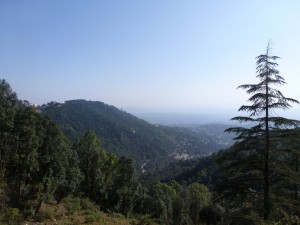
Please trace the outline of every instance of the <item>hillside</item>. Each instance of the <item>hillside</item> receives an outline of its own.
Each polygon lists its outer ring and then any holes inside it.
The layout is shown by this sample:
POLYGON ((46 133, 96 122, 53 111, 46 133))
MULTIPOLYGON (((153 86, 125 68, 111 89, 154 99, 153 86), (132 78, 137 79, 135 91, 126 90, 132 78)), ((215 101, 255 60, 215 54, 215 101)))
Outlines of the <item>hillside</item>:
POLYGON ((197 182, 204 184, 209 187, 214 183, 217 178, 217 174, 216 172, 218 168, 217 161, 216 163, 216 158, 223 154, 224 150, 217 153, 206 157, 197 158, 181 161, 173 162, 169 164, 143 174, 141 177, 141 181, 144 183, 150 183, 156 180, 160 180, 162 182, 166 183, 170 183, 171 181, 175 181, 181 184, 188 185, 197 182))
POLYGON ((166 164, 175 160, 190 158, 196 156, 208 155, 228 145, 221 143, 212 136, 204 132, 189 128, 169 127, 158 125, 153 125, 113 106, 108 105, 101 102, 78 100, 71 100, 64 103, 57 103, 53 102, 39 107, 40 111, 52 118, 61 128, 66 135, 72 140, 78 140, 88 130, 94 131, 101 140, 104 147, 108 150, 122 156, 126 156, 135 160, 138 167, 145 169, 153 168, 162 163, 166 164))

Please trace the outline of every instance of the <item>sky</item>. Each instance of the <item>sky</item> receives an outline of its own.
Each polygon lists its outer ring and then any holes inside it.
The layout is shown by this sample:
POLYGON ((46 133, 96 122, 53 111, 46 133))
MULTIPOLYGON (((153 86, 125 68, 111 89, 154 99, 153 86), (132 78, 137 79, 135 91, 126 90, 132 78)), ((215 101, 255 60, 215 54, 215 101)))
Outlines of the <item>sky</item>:
MULTIPOLYGON (((279 88, 285 95, 300 100, 300 0, 212 0, 208 1, 200 0, 97 0, 0 0, 0 78, 5 79, 20 98, 39 105, 52 101, 62 102, 67 100, 78 99, 101 101, 133 113, 161 112, 178 113, 214 113, 237 112, 239 106, 246 104, 249 97, 241 90, 236 89, 240 84, 257 83, 255 67, 255 57, 265 52, 269 39, 274 54, 280 56, 278 68, 288 84, 279 88)), ((296 115, 300 115, 298 105, 291 111, 296 115)))

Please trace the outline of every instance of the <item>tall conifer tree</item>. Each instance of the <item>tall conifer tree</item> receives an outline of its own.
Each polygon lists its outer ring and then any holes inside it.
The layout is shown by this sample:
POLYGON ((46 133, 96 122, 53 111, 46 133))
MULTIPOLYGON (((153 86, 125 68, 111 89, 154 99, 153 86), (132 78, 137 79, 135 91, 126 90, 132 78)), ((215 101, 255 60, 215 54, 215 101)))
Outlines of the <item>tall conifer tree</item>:
POLYGON ((269 217, 271 201, 270 196, 271 178, 274 174, 275 161, 273 161, 277 154, 278 142, 283 133, 289 128, 293 128, 299 126, 299 121, 287 119, 276 115, 274 109, 289 109, 292 103, 299 103, 297 100, 285 97, 281 92, 273 87, 276 85, 282 85, 286 82, 277 69, 277 60, 280 58, 271 54, 269 42, 265 54, 259 55, 256 59, 256 65, 257 77, 260 83, 254 84, 247 84, 237 87, 245 90, 251 97, 247 100, 252 103, 249 105, 242 105, 239 110, 250 114, 247 116, 238 116, 231 119, 242 123, 246 122, 251 126, 243 127, 235 127, 225 130, 228 132, 232 132, 237 134, 236 138, 237 142, 233 150, 222 158, 221 161, 226 161, 226 165, 223 173, 227 178, 228 185, 226 195, 235 192, 241 197, 250 201, 254 198, 263 202, 262 206, 263 216, 266 221, 269 217))

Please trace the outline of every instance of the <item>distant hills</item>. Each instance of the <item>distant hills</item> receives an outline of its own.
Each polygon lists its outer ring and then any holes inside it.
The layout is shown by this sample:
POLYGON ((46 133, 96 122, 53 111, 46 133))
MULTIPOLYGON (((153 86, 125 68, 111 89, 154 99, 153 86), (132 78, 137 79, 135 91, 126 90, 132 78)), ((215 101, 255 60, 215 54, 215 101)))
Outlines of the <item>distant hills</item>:
POLYGON ((102 142, 102 144, 106 149, 119 155, 128 157, 134 159, 140 171, 149 169, 181 159, 191 158, 197 156, 202 156, 209 155, 216 151, 229 147, 231 144, 230 139, 232 138, 227 136, 222 136, 223 132, 227 127, 223 125, 213 126, 209 125, 192 127, 170 127, 149 123, 115 107, 98 101, 75 100, 71 100, 64 103, 53 102, 40 106, 39 110, 53 119, 61 128, 67 137, 74 141, 78 140, 87 130, 91 130, 95 132, 102 142))

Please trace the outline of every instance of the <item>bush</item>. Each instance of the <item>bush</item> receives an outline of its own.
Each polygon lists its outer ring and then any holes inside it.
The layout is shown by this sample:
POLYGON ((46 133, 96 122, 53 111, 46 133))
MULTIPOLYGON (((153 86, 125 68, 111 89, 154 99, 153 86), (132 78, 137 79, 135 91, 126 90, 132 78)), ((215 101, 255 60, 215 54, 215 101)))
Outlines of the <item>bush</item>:
POLYGON ((1 215, 2 222, 6 222, 4 223, 10 225, 15 225, 20 224, 21 219, 21 215, 18 209, 16 208, 6 208, 1 215))
POLYGON ((66 208, 67 209, 69 214, 71 214, 80 210, 81 208, 81 202, 80 198, 74 198, 68 197, 64 199, 63 199, 62 203, 66 208))
POLYGON ((97 206, 95 206, 95 204, 88 199, 84 198, 86 199, 81 199, 81 209, 85 210, 89 210, 96 211, 98 210, 97 206))
MULTIPOLYGON (((86 209, 81 213, 84 215, 85 219, 85 223, 87 224, 91 224, 95 222, 99 222, 101 219, 101 214, 93 204, 88 206, 90 207, 89 208, 91 209, 86 209)), ((82 205, 82 208, 86 208, 88 207, 83 207, 82 205)))

